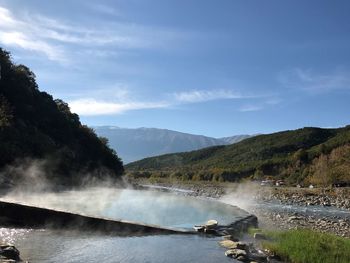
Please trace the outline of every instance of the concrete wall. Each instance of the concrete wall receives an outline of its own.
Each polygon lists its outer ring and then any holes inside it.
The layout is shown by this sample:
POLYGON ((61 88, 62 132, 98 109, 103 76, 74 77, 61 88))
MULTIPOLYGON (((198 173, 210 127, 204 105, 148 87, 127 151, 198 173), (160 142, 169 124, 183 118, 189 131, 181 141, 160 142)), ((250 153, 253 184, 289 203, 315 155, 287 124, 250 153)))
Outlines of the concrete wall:
POLYGON ((192 234, 196 232, 186 230, 167 228, 158 226, 132 222, 120 220, 121 221, 103 218, 91 217, 80 214, 76 214, 44 208, 34 207, 21 204, 0 201, 0 225, 5 226, 9 226, 33 228, 37 228, 46 227, 58 229, 71 229, 96 232, 97 231, 112 234, 154 234, 192 234))

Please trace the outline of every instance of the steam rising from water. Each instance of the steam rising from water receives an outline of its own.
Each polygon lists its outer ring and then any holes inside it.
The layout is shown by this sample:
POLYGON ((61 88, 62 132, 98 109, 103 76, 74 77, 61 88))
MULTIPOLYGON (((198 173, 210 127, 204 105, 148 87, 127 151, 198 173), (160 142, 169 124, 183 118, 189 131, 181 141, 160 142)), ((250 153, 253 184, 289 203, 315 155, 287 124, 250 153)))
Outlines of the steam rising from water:
POLYGON ((257 183, 249 182, 244 182, 246 183, 242 183, 235 185, 236 186, 227 191, 228 193, 222 197, 220 199, 221 202, 228 204, 237 206, 250 212, 252 211, 252 209, 257 203, 256 197, 260 187, 257 183))
MULTIPOLYGON (((158 191, 146 191, 123 189, 117 187, 108 181, 104 181, 101 186, 96 186, 96 181, 92 180, 88 180, 84 182, 84 186, 77 189, 54 192, 53 189, 57 190, 50 184, 45 172, 49 163, 43 160, 24 160, 22 164, 14 167, 8 167, 4 173, 13 176, 13 181, 17 183, 13 190, 1 198, 5 201, 15 202, 40 207, 65 211, 93 216, 127 220, 170 227, 187 227, 192 228, 193 225, 201 224, 208 220, 213 219, 218 220, 220 224, 229 224, 233 222, 241 216, 247 216, 246 212, 240 209, 214 201, 194 199, 194 198, 163 193, 158 191)), ((242 192, 248 192, 247 186, 243 187, 238 187, 235 192, 223 199, 224 202, 242 207, 244 207, 242 200, 242 192)), ((92 177, 84 175, 83 178, 90 178, 92 177)), ((245 203, 249 198, 245 198, 245 203)))
POLYGON ((171 227, 191 228, 197 224, 201 224, 211 219, 215 219, 224 224, 228 224, 243 216, 248 215, 245 211, 216 201, 204 200, 196 198, 154 191, 148 191, 99 187, 94 187, 81 190, 76 190, 64 191, 56 193, 11 193, 2 199, 6 201, 18 202, 26 204, 78 213, 94 216, 106 217, 114 219, 120 219, 171 227))
POLYGON ((88 173, 78 173, 68 176, 61 174, 54 174, 57 166, 57 160, 47 159, 34 159, 26 158, 17 160, 13 165, 6 166, 0 173, 0 190, 7 190, 11 189, 12 195, 20 195, 23 193, 35 193, 50 192, 75 187, 80 189, 97 186, 110 187, 130 187, 126 181, 122 178, 117 178, 113 175, 109 174, 106 170, 102 168, 88 173))
POLYGON ((48 164, 47 160, 43 160, 37 159, 38 160, 26 159, 19 160, 13 165, 6 166, 0 173, 0 187, 7 188, 11 188, 12 191, 19 192, 28 191, 33 192, 39 192, 44 191, 52 189, 49 183, 48 183, 45 171, 48 164))

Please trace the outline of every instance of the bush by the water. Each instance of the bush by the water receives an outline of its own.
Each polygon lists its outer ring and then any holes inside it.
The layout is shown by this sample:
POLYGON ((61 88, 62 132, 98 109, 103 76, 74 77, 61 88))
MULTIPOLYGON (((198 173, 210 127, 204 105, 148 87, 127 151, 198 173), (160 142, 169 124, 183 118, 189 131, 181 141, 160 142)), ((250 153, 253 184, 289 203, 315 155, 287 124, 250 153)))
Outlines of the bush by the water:
MULTIPOLYGON (((78 184, 91 175, 103 178, 108 174, 115 178, 123 173, 123 166, 115 151, 108 146, 106 139, 97 137, 94 131, 81 123, 77 114, 71 113, 68 104, 59 99, 54 100, 52 96, 39 90, 34 73, 27 67, 23 65, 17 65, 12 62, 9 53, 0 48, 0 64, 1 68, 0 89, 0 169, 4 169, 10 165, 16 166, 26 164, 31 160, 40 160, 41 168, 46 179, 64 184, 78 184)), ((12 169, 8 174, 1 172, 0 186, 9 185, 16 183, 18 169, 12 169)))
POLYGON ((265 232, 263 233, 273 240, 264 243, 264 247, 272 251, 284 259, 285 261, 293 263, 350 263, 350 240, 348 239, 337 236, 331 234, 321 233, 305 229, 301 229, 299 230, 291 230, 283 232, 265 232))

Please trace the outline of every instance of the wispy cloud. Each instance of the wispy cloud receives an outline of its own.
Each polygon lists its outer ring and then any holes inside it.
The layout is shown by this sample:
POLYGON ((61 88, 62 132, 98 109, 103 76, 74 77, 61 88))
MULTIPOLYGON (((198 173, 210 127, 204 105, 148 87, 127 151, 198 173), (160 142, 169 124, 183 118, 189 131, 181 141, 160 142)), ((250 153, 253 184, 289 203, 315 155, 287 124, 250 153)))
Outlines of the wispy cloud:
POLYGON ((92 10, 99 13, 104 14, 116 16, 120 16, 122 14, 119 11, 114 8, 110 6, 99 3, 88 3, 88 7, 92 10))
POLYGON ((153 101, 137 100, 130 92, 130 88, 124 84, 120 83, 115 84, 107 87, 102 87, 97 90, 92 90, 87 92, 71 94, 70 96, 72 99, 68 101, 71 111, 80 115, 89 116, 105 115, 120 114, 124 113, 128 111, 149 109, 166 108, 170 106, 170 103, 165 101, 153 101))
POLYGON ((257 105, 247 104, 249 105, 244 105, 239 108, 239 111, 242 112, 247 112, 258 111, 263 109, 265 108, 261 105, 257 105))
POLYGON ((297 89, 301 89, 308 92, 315 93, 319 93, 330 92, 336 90, 342 90, 346 89, 350 90, 350 72, 339 70, 334 71, 327 73, 315 73, 314 71, 297 68, 292 70, 281 73, 278 78, 281 83, 285 86, 289 88, 297 89))
MULTIPOLYGON (((125 22, 111 22, 105 21, 95 26, 84 27, 38 14, 31 14, 30 16, 24 12, 15 15, 11 10, 0 6, 0 43, 10 47, 13 46, 43 54, 51 60, 61 62, 67 62, 70 56, 68 54, 72 47, 79 47, 79 50, 94 50, 99 54, 107 48, 112 48, 114 52, 118 49, 142 49, 159 48, 171 46, 176 40, 183 39, 184 35, 182 32, 177 32, 168 28, 163 28, 151 27, 125 22)), ((94 7, 100 11, 111 12, 114 11, 104 6, 99 5, 94 7)))
MULTIPOLYGON (((127 87, 122 85, 116 85, 115 88, 98 89, 98 93, 89 93, 87 97, 81 97, 83 94, 75 94, 71 97, 77 97, 77 99, 73 99, 68 102, 73 112, 83 115, 89 116, 94 115, 98 115, 119 114, 134 110, 155 109, 178 107, 185 104, 192 104, 218 100, 225 100, 229 99, 244 100, 245 102, 250 99, 256 99, 257 97, 243 95, 232 90, 200 90, 175 93, 171 94, 170 96, 165 94, 158 94, 159 99, 154 101, 138 100, 132 95, 127 87)), ((260 105, 246 104, 237 110, 244 112, 261 110, 268 104, 270 105, 279 103, 279 101, 268 101, 264 103, 262 101, 260 105)))
POLYGON ((39 29, 35 30, 32 25, 27 24, 25 21, 17 20, 9 10, 0 6, 0 43, 9 46, 14 46, 19 47, 24 49, 41 53, 45 54, 49 59, 58 61, 63 62, 65 59, 63 55, 63 52, 61 47, 48 43, 41 38, 37 36, 34 32, 39 29))
POLYGON ((99 101, 95 99, 91 98, 84 98, 86 99, 81 99, 70 101, 69 105, 72 111, 81 115, 89 116, 104 115, 119 114, 123 113, 127 111, 138 110, 150 109, 165 108, 169 106, 167 103, 157 102, 113 102, 99 101))
POLYGON ((114 83, 116 84, 108 85, 101 85, 96 89, 90 89, 82 91, 78 91, 75 93, 71 93, 67 96, 73 100, 76 100, 74 99, 89 98, 93 98, 99 101, 102 101, 107 99, 110 100, 119 101, 131 101, 132 96, 130 91, 130 87, 125 84, 121 83, 114 83))
POLYGON ((225 90, 221 89, 219 90, 196 90, 174 93, 175 100, 179 102, 186 103, 193 103, 204 102, 213 100, 226 99, 238 99, 247 98, 250 96, 244 96, 241 94, 232 90, 225 90))
POLYGON ((282 99, 278 97, 272 97, 268 99, 265 101, 265 104, 270 105, 277 105, 281 103, 282 101, 282 99))
POLYGON ((239 112, 249 112, 260 111, 264 110, 268 108, 274 107, 278 105, 283 101, 278 95, 274 94, 275 95, 269 95, 262 97, 257 97, 257 99, 251 100, 250 99, 247 103, 246 100, 238 109, 239 112))

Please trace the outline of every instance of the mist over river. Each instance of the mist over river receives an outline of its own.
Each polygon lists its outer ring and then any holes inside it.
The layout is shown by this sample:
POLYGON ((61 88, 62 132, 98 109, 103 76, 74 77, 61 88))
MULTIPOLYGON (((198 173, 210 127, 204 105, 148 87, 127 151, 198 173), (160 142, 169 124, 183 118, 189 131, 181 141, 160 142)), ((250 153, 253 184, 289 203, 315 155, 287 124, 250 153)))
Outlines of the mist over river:
MULTIPOLYGON (((219 237, 209 237, 198 235, 151 235, 125 236, 98 234, 76 231, 62 231, 46 229, 22 229, 0 228, 0 239, 16 244, 21 253, 22 258, 31 262, 195 262, 233 262, 223 255, 224 250, 218 246, 219 237)), ((54 193, 36 193, 14 192, 0 199, 9 201, 83 214, 92 216, 126 220, 175 228, 191 228, 195 225, 202 224, 211 219, 215 219, 222 225, 229 224, 249 214, 240 208, 213 200, 203 199, 180 195, 175 193, 166 193, 158 191, 106 188, 96 187, 83 190, 69 191, 54 193)))
POLYGON ((216 219, 221 225, 227 225, 248 214, 247 212, 237 207, 212 200, 196 198, 173 193, 167 193, 154 190, 140 190, 92 187, 84 190, 66 191, 55 193, 48 192, 44 193, 14 192, 0 199, 3 200, 41 207, 66 211, 92 216, 105 217, 112 219, 118 219, 170 227, 191 228, 195 225, 202 224, 211 219, 216 219))

